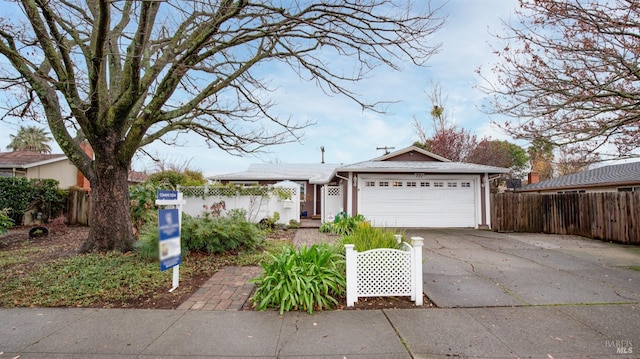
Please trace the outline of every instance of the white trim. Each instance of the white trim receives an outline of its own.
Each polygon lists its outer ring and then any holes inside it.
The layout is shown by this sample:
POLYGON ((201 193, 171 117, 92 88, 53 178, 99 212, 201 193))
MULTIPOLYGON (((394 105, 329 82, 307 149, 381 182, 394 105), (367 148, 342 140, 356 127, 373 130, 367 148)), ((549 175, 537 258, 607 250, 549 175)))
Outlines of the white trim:
MULTIPOLYGON (((316 215, 317 211, 317 186, 315 183, 313 186, 313 212, 312 216, 316 215)), ((305 192, 305 196, 303 204, 304 203, 306 203, 306 190, 305 192)), ((322 211, 322 207, 321 206, 321 211, 322 211)), ((321 212, 321 217, 322 215, 322 213, 321 212)), ((324 202, 324 199, 323 200, 324 202)))
POLYGON ((484 221, 488 228, 491 228, 490 202, 490 193, 489 174, 485 173, 483 178, 484 182, 485 198, 485 221, 484 221))
POLYGON ((475 229, 478 229, 480 225, 482 222, 482 209, 481 192, 484 186, 484 185, 480 176, 481 175, 478 175, 476 180, 475 181, 475 189, 476 213, 476 222, 475 229))
POLYGON ((409 146, 409 147, 389 153, 371 160, 372 161, 383 161, 387 159, 396 157, 403 154, 411 152, 417 152, 422 154, 426 156, 437 160, 443 162, 453 162, 446 158, 416 146, 409 146))
MULTIPOLYGON (((349 172, 348 176, 347 187, 347 204, 346 213, 350 216, 351 216, 355 215, 353 208, 353 176, 353 172, 349 172)), ((360 196, 358 196, 358 203, 360 199, 360 196)), ((359 188, 359 183, 358 186, 359 188)))

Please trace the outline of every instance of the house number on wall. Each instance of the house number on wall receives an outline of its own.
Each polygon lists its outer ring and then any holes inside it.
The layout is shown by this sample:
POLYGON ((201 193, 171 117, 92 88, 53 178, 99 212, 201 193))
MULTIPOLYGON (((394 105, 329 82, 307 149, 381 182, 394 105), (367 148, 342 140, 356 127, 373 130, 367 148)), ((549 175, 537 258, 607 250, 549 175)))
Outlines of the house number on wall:
POLYGON ((415 177, 417 178, 421 178, 424 177, 424 173, 415 173, 415 177))

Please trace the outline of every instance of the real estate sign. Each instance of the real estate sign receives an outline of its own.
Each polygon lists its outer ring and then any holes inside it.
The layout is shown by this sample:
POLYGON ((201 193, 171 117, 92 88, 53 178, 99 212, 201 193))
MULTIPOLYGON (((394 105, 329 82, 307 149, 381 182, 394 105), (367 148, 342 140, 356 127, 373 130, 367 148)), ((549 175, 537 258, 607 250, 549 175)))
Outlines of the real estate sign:
POLYGON ((161 209, 158 211, 159 227, 159 250, 161 269, 162 271, 180 264, 181 262, 180 224, 179 217, 179 209, 161 209))

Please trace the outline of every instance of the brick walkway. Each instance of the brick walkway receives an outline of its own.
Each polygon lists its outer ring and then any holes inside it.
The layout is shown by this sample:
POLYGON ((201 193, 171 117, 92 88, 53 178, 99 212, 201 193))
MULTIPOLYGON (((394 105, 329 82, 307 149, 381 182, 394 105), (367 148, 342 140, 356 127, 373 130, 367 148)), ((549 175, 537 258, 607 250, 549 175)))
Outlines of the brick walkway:
MULTIPOLYGON (((254 287, 254 283, 247 283, 250 279, 258 277, 263 269, 258 266, 228 266, 222 268, 217 272, 201 287, 188 299, 178 307, 178 309, 199 310, 212 311, 216 310, 227 311, 239 311, 248 299, 254 287)), ((306 245, 335 240, 335 236, 319 233, 316 224, 320 221, 313 221, 297 230, 294 240, 295 246, 306 245)))
POLYGON ((254 287, 254 283, 248 283, 248 280, 259 276, 261 272, 262 268, 257 266, 228 266, 222 268, 217 272, 194 294, 177 308, 179 309, 200 310, 226 310, 235 311, 240 310, 249 297, 254 287))

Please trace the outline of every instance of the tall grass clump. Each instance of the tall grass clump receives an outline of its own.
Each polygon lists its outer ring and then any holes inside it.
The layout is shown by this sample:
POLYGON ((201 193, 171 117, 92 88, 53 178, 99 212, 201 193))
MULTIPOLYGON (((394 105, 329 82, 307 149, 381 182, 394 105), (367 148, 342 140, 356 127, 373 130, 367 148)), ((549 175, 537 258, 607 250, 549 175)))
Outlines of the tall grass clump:
POLYGON ((347 244, 353 244, 356 250, 360 252, 372 249, 383 248, 398 248, 398 242, 394 235, 401 234, 386 228, 379 228, 373 227, 368 223, 364 222, 359 225, 349 234, 344 236, 341 242, 342 245, 347 244))
POLYGON ((344 212, 341 212, 336 215, 334 222, 326 222, 321 225, 318 232, 332 233, 338 235, 347 235, 351 233, 357 227, 362 223, 366 223, 366 220, 364 216, 360 214, 350 217, 344 212))
POLYGON ((263 275, 251 281, 256 283, 256 289, 253 296, 254 304, 258 310, 264 310, 268 308, 278 308, 282 315, 284 311, 303 310, 310 314, 315 310, 330 309, 338 304, 338 298, 344 296, 346 285, 344 256, 338 247, 327 244, 316 244, 308 247, 295 248, 291 246, 284 247, 280 253, 270 255, 270 260, 261 264, 264 270, 263 275))

